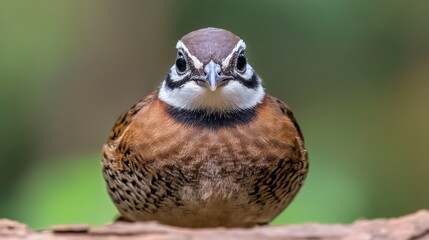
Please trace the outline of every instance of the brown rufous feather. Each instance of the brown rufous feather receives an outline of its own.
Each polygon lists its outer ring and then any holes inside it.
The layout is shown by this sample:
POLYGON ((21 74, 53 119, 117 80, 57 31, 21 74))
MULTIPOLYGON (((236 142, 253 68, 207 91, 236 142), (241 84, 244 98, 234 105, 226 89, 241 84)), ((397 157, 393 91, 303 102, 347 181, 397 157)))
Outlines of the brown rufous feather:
POLYGON ((215 129, 197 127, 176 121, 168 112, 170 106, 158 99, 156 92, 143 101, 135 105, 124 115, 119 118, 104 149, 103 163, 104 167, 103 173, 107 183, 109 193, 124 218, 134 221, 156 220, 166 224, 189 227, 213 227, 217 226, 236 227, 246 227, 269 222, 281 212, 293 199, 304 180, 308 169, 307 154, 303 144, 303 138, 295 119, 286 104, 271 96, 265 96, 263 102, 256 107, 256 116, 249 123, 215 129))

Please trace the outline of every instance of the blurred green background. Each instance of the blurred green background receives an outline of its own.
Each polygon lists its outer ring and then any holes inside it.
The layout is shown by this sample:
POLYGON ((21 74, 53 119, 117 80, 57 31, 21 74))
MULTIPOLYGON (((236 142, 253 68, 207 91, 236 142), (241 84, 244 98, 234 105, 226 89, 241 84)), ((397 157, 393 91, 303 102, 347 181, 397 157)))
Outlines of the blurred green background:
POLYGON ((101 148, 116 117, 135 102, 144 97, 159 85, 174 62, 176 41, 189 31, 210 26, 227 28, 246 40, 249 61, 265 81, 266 91, 280 98, 291 106, 303 130, 311 162, 311 170, 303 189, 289 208, 275 220, 274 224, 309 222, 350 222, 358 218, 393 217, 429 207, 429 160, 429 1, 302 1, 227 1, 83 1, 23 1, 5 0, 0 2, 0 216, 22 221, 37 229, 60 223, 88 223, 96 225, 110 222, 117 213, 106 193, 101 174, 100 159, 101 148))

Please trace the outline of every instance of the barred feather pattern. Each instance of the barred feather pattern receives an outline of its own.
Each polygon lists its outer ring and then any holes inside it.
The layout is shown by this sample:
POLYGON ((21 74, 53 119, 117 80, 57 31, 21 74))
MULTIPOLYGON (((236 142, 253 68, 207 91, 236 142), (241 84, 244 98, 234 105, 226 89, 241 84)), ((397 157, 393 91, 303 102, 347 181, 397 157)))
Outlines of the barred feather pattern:
POLYGON ((159 100, 156 93, 135 105, 115 123, 112 133, 104 147, 102 164, 108 192, 123 218, 132 221, 158 221, 165 224, 186 227, 248 227, 267 223, 277 216, 293 199, 302 185, 308 170, 308 160, 303 138, 295 119, 288 106, 279 100, 267 95, 261 104, 256 107, 256 117, 247 123, 240 123, 214 129, 180 122, 169 114, 170 106, 159 100))

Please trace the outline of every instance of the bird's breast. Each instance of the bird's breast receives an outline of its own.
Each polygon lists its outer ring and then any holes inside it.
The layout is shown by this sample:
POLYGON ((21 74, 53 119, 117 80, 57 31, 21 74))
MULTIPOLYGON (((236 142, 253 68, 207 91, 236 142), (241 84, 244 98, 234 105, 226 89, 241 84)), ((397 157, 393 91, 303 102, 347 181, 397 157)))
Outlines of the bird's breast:
MULTIPOLYGON (((229 164, 234 165, 248 163, 261 163, 265 160, 279 158, 293 153, 293 148, 297 143, 297 134, 292 124, 288 123, 287 119, 276 117, 275 113, 264 105, 245 113, 246 117, 230 119, 234 123, 228 124, 228 118, 218 120, 223 121, 225 125, 215 127, 205 126, 200 122, 196 124, 182 120, 187 118, 185 113, 181 113, 179 119, 172 114, 169 106, 160 101, 155 101, 152 106, 141 111, 128 130, 131 134, 125 135, 121 142, 126 142, 128 146, 138 152, 141 158, 149 160, 158 159, 160 164, 171 163, 176 163, 199 166, 208 162, 212 168, 218 164, 229 164)), ((213 121, 212 118, 206 121, 213 121)))
POLYGON ((152 105, 141 110, 128 127, 114 149, 107 149, 104 175, 108 183, 109 191, 122 215, 134 220, 148 220, 153 219, 176 225, 184 216, 195 227, 209 215, 213 225, 243 226, 238 223, 234 223, 235 219, 250 219, 254 221, 267 222, 279 213, 292 199, 305 177, 307 166, 298 133, 289 119, 281 116, 264 103, 255 110, 255 115, 251 120, 237 124, 215 128, 207 128, 186 123, 171 116, 163 102, 155 101, 152 105), (176 213, 177 219, 171 219, 176 213))

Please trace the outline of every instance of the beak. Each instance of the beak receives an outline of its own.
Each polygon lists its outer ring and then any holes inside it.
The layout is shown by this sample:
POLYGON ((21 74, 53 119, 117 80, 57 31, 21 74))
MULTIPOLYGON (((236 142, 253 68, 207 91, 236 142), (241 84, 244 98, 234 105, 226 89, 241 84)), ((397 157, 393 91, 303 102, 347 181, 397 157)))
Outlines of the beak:
POLYGON ((207 83, 211 91, 215 91, 217 89, 219 81, 221 80, 219 73, 221 69, 220 66, 212 61, 211 61, 205 66, 204 70, 206 74, 206 76, 205 80, 207 83))
POLYGON ((202 84, 207 86, 209 87, 211 91, 216 91, 217 87, 226 83, 230 80, 234 78, 230 77, 232 76, 220 75, 221 69, 220 65, 215 63, 211 60, 204 68, 205 75, 203 76, 197 76, 191 77, 191 79, 196 80, 198 84, 202 84))

